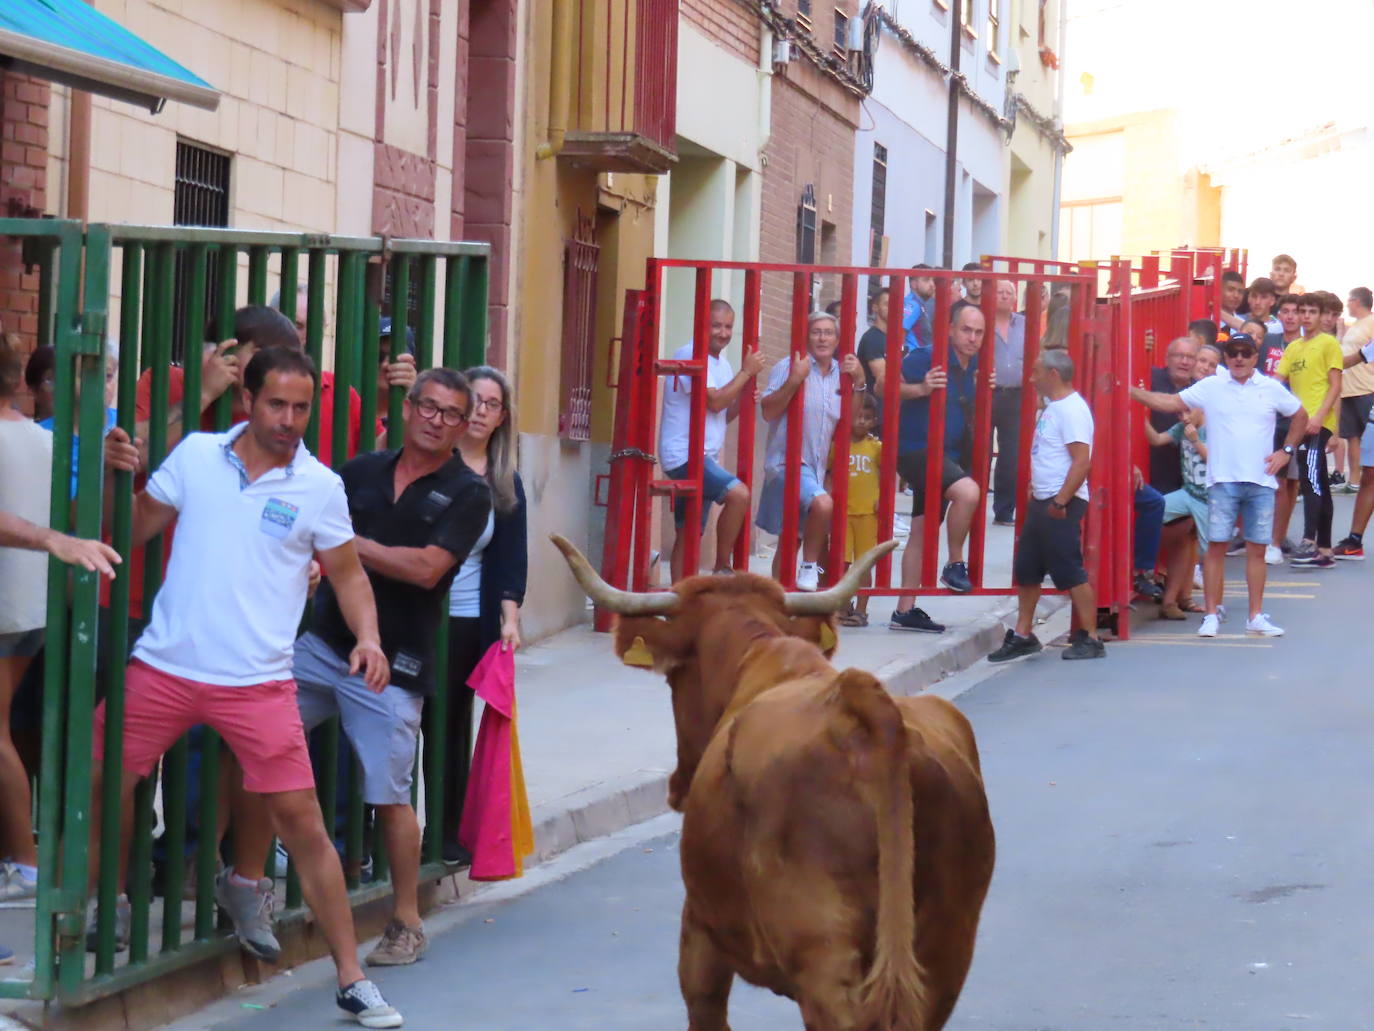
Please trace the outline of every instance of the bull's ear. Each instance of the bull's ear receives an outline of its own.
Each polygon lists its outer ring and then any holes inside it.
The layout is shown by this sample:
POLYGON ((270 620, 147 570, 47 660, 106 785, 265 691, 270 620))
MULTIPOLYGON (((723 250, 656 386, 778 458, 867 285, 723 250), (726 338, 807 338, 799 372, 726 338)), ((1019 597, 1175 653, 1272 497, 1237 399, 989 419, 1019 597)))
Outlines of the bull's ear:
POLYGON ((834 614, 824 616, 813 616, 793 617, 789 620, 790 626, 784 628, 788 634, 811 642, 821 650, 827 659, 832 658, 838 643, 838 637, 835 628, 836 624, 834 614))
POLYGON ((681 661, 679 635, 675 633, 671 621, 653 617, 621 617, 615 632, 615 652, 624 664, 640 668, 664 671, 681 661))

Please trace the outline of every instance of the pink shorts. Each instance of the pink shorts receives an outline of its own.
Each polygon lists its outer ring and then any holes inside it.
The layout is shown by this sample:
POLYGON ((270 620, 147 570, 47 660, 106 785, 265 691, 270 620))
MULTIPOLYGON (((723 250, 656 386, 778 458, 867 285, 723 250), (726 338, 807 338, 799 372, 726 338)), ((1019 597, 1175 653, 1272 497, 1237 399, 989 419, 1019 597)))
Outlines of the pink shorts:
MULTIPOLYGON (((315 788, 314 778, 296 698, 296 683, 289 679, 248 686, 223 686, 206 684, 171 675, 134 658, 127 666, 125 677, 125 703, 122 767, 140 777, 147 777, 163 754, 191 727, 203 723, 218 732, 236 756, 243 770, 245 789, 255 793, 274 793, 315 788)), ((104 701, 94 711, 94 747, 96 760, 103 759, 104 701)))

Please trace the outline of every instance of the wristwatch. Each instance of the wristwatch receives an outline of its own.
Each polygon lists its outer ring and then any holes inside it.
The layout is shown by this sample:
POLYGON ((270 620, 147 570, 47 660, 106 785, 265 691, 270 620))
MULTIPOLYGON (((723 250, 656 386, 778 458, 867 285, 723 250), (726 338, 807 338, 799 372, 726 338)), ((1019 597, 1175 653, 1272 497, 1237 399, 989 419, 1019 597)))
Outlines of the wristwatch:
POLYGON ((1067 510, 1067 504, 1059 502, 1057 499, 1052 497, 1049 501, 1049 506, 1062 510, 1067 510))
POLYGON ((1286 444, 1280 449, 1286 454, 1292 456, 1295 451, 1294 446, 1286 444))

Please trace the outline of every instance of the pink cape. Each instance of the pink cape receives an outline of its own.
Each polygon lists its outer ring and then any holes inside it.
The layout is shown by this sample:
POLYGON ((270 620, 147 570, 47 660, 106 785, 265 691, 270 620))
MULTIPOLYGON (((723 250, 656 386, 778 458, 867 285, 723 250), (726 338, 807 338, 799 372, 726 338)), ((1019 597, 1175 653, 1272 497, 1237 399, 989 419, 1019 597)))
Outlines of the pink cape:
POLYGON ((485 705, 474 750, 458 838, 474 857, 469 875, 473 880, 496 880, 520 877, 523 873, 523 858, 534 851, 534 837, 518 744, 513 651, 503 651, 499 641, 492 645, 467 681, 485 705))

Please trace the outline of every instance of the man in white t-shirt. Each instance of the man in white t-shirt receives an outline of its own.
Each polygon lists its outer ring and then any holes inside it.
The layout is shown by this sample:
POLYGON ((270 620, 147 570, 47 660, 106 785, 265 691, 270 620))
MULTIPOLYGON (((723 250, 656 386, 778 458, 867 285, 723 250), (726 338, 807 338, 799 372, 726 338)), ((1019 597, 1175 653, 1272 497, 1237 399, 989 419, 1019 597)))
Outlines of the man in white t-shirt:
POLYGON ((1003 662, 1040 651, 1042 646, 1031 630, 1045 575, 1049 575, 1056 588, 1069 594, 1079 626, 1060 658, 1067 660, 1103 658, 1106 648, 1096 634, 1096 600, 1083 562, 1081 532, 1089 498, 1088 479, 1095 422, 1087 403, 1073 388, 1074 365, 1066 350, 1044 350, 1033 366, 1030 379, 1045 402, 1038 418, 1031 448, 1031 484, 1025 519, 1014 557, 1013 580, 1018 590, 1018 615, 1016 629, 1007 631, 1002 646, 988 657, 990 662, 1003 662))
MULTIPOLYGON (((362 972, 342 868, 321 814, 292 676, 293 644, 306 599, 312 557, 317 556, 357 642, 348 659, 350 672, 361 672, 370 689, 381 692, 391 672, 379 642, 377 613, 369 580, 360 562, 342 480, 313 457, 302 444, 319 376, 308 356, 296 349, 259 349, 243 373, 243 401, 250 418, 224 434, 192 433, 180 442, 134 498, 132 546, 139 547, 177 519, 177 541, 147 629, 139 638, 126 672, 122 744, 121 808, 129 815, 136 781, 149 775, 162 755, 193 725, 204 724, 217 731, 239 759, 245 790, 264 796, 276 834, 292 856, 305 897, 333 955, 338 974, 337 1005, 367 1027, 397 1027, 402 1019, 362 972)), ((104 702, 95 711, 96 786, 93 798, 99 800, 105 713, 104 702)), ((116 938, 127 941, 128 901, 122 894, 117 901, 116 938)), ((115 429, 111 447, 134 449, 126 434, 115 429)), ((120 841, 120 883, 127 863, 127 840, 120 841)), ((270 885, 256 885, 271 912, 270 885)), ((100 850, 93 841, 91 857, 93 879, 100 850)), ((93 836, 101 821, 92 814, 93 836)))
POLYGON ((1249 607, 1246 634, 1270 637, 1284 634, 1261 610, 1266 575, 1265 550, 1272 538, 1277 482, 1275 474, 1286 467, 1307 429, 1308 417, 1299 399, 1277 380, 1256 372, 1259 349, 1248 336, 1241 335, 1224 343, 1228 375, 1208 376, 1175 395, 1132 388, 1131 396, 1156 411, 1181 414, 1193 408, 1203 409, 1208 429, 1208 545, 1204 561, 1206 613, 1197 634, 1202 637, 1218 636, 1225 555, 1238 518, 1246 544, 1246 572, 1249 607), (1272 451, 1276 418, 1290 415, 1291 422, 1282 447, 1272 451))
MULTIPOLYGON (((721 298, 711 301, 706 378, 707 382, 701 517, 703 530, 714 502, 721 505, 716 534, 715 570, 730 570, 736 541, 748 518, 751 496, 744 483, 718 463, 728 423, 738 416, 740 394, 765 366, 762 356, 756 351, 743 353, 741 371, 736 375, 724 353, 733 336, 735 314, 731 305, 721 298)), ((665 386, 660 433, 659 458, 667 479, 687 479, 689 469, 690 445, 691 379, 682 375, 669 378, 665 386)), ((670 559, 673 582, 697 572, 682 570, 686 500, 679 498, 675 506, 676 537, 670 559)), ((694 343, 687 343, 673 353, 675 360, 691 359, 694 343)))

